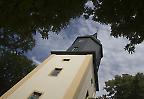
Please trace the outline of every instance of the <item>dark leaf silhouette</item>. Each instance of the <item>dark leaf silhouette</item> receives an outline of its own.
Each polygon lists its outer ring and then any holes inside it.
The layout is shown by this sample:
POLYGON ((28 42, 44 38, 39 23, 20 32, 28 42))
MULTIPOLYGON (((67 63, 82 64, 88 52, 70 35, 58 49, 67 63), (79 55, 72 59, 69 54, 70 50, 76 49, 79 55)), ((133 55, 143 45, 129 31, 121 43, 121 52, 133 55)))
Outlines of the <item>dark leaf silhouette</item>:
POLYGON ((134 76, 127 74, 122 74, 122 76, 117 75, 116 77, 115 75, 115 78, 111 80, 107 80, 109 81, 105 82, 105 86, 104 88, 108 93, 108 94, 103 96, 103 98, 98 98, 101 99, 105 99, 104 96, 106 97, 110 97, 107 99, 143 99, 144 97, 144 74, 142 73, 138 73, 134 76))
POLYGON ((85 4, 87 0, 20 0, 22 1, 16 0, 1 0, 0 3, 0 26, 3 27, 7 28, 8 27, 9 29, 19 33, 26 34, 28 34, 32 32, 39 31, 44 39, 47 39, 48 37, 48 32, 51 31, 56 32, 62 30, 60 29, 66 27, 69 22, 70 19, 73 18, 80 16, 84 11, 84 4, 85 4))
POLYGON ((33 65, 32 61, 28 59, 23 55, 18 55, 10 53, 6 53, 1 56, 0 57, 0 82, 1 80, 0 85, 0 95, 1 95, 5 92, 15 84, 21 79, 28 73, 33 69, 34 69, 35 65, 33 65))
POLYGON ((144 1, 142 0, 107 0, 98 0, 94 1, 94 0, 93 1, 96 7, 94 11, 95 13, 93 19, 96 21, 106 24, 110 24, 111 26, 112 31, 111 32, 111 36, 113 36, 117 38, 120 37, 124 37, 126 38, 131 42, 125 46, 125 51, 126 49, 129 53, 133 53, 135 49, 135 45, 142 43, 144 40, 144 19, 143 21, 144 13, 144 1))

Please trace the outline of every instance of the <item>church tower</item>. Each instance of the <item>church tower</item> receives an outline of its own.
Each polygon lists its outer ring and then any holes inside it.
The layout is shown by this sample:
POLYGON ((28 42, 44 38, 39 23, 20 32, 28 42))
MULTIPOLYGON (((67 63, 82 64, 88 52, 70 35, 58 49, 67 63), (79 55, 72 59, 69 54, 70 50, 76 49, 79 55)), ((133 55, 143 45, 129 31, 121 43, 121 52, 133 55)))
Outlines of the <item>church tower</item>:
POLYGON ((3 95, 2 95, 1 99, 83 99, 94 98, 96 95, 96 91, 100 90, 99 89, 98 84, 98 71, 100 63, 100 61, 103 56, 102 48, 102 44, 100 42, 97 38, 97 34, 92 35, 84 36, 77 37, 73 44, 69 47, 67 51, 52 51, 50 56, 41 64, 38 66, 31 72, 14 86, 3 95))

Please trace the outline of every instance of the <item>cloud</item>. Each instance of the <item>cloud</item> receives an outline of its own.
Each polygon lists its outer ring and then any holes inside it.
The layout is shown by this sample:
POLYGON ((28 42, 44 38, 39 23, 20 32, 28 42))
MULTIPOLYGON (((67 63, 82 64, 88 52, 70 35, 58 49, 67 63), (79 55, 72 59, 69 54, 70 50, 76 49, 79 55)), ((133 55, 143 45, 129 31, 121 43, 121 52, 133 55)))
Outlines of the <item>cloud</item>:
POLYGON ((85 7, 88 8, 94 9, 95 7, 92 1, 87 1, 89 2, 85 3, 85 7))
POLYGON ((99 78, 100 90, 97 94, 98 96, 106 92, 103 90, 104 84, 104 82, 113 78, 115 74, 116 75, 120 75, 124 73, 134 74, 138 72, 144 72, 144 65, 143 67, 144 61, 144 57, 143 59, 144 53, 144 43, 141 44, 136 47, 136 53, 132 54, 129 54, 126 50, 125 52, 124 47, 128 42, 128 40, 124 38, 115 38, 111 36, 110 35, 111 31, 111 27, 108 25, 103 25, 97 22, 95 22, 90 19, 86 20, 82 17, 74 19, 70 19, 70 23, 67 27, 67 28, 61 30, 58 35, 54 33, 50 32, 49 39, 47 40, 43 40, 38 32, 36 36, 35 37, 36 41, 36 45, 33 50, 27 53, 27 56, 37 63, 39 63, 41 62, 49 56, 51 50, 66 50, 73 42, 76 38, 78 36, 86 35, 90 35, 95 33, 98 32, 98 37, 101 41, 103 46, 104 56, 101 62, 100 68, 99 71, 99 78))
POLYGON ((136 53, 132 54, 130 54, 126 51, 124 51, 124 47, 128 42, 128 40, 124 38, 114 38, 109 35, 110 34, 109 29, 105 31, 100 29, 99 34, 99 38, 101 41, 103 45, 104 54, 99 71, 99 75, 100 87, 100 92, 97 94, 100 95, 106 92, 101 88, 104 86, 104 82, 111 79, 116 75, 120 75, 124 73, 131 74, 133 75, 137 73, 138 72, 144 72, 144 68, 143 63, 144 65, 144 59, 143 57, 144 53, 143 48, 144 50, 144 43, 141 44, 136 47, 136 53))
POLYGON ((40 60, 39 62, 35 57, 33 57, 31 58, 33 62, 37 65, 41 64, 40 60))

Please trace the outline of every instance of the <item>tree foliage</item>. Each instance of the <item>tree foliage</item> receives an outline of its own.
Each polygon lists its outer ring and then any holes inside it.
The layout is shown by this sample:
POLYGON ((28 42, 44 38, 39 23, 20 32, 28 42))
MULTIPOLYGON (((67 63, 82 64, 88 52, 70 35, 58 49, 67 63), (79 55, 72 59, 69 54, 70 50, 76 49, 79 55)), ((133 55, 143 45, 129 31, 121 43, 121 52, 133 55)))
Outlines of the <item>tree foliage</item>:
POLYGON ((74 18, 80 16, 84 11, 84 4, 85 4, 87 0, 1 0, 0 3, 0 27, 5 27, 5 28, 9 27, 9 29, 20 33, 27 34, 33 32, 39 31, 41 34, 43 39, 44 38, 48 38, 48 31, 54 31, 54 32, 58 31, 66 26, 71 18, 74 18))
POLYGON ((75 18, 80 16, 84 11, 84 5, 87 0, 0 0, 0 82, 0 95, 1 95, 18 81, 22 78, 34 68, 32 61, 31 61, 23 54, 30 50, 35 46, 35 40, 33 37, 34 33, 35 35, 38 30, 40 34, 41 33, 42 38, 47 39, 48 37, 48 32, 51 31, 55 32, 60 31, 60 29, 65 27, 68 23, 71 18, 75 18))
MULTIPOLYGON (((122 76, 120 76, 116 75, 114 79, 110 80, 109 80, 106 82, 105 83, 106 86, 104 88, 108 93, 105 97, 109 98, 110 99, 144 99, 144 74, 142 73, 138 73, 134 76, 127 74, 122 74, 122 76)), ((102 97, 100 98, 98 99, 106 99, 102 97)))
POLYGON ((32 49, 35 45, 35 39, 34 39, 32 34, 22 34, 12 31, 8 29, 2 28, 0 28, 0 56, 6 52, 6 53, 9 52, 9 53, 22 54, 25 52, 27 52, 27 51, 32 49))
POLYGON ((23 55, 18 55, 14 53, 6 53, 1 56, 0 57, 0 95, 1 95, 5 92, 15 84, 21 79, 28 73, 33 69, 35 68, 35 66, 31 60, 27 59, 28 58, 23 55))
POLYGON ((94 15, 93 19, 96 21, 106 24, 110 24, 111 26, 112 32, 111 30, 111 35, 117 38, 118 37, 123 37, 127 38, 130 42, 125 47, 125 51, 126 49, 129 53, 133 53, 135 50, 135 45, 142 43, 144 40, 144 19, 143 21, 144 13, 144 1, 142 0, 97 0, 93 0, 94 3, 96 7, 94 11, 94 15))
POLYGON ((27 34, 36 33, 36 31, 40 31, 38 32, 41 33, 42 38, 47 39, 48 37, 48 32, 50 31, 57 32, 61 30, 63 28, 67 26, 71 18, 75 18, 78 17, 84 13, 86 13, 84 15, 86 19, 91 15, 93 15, 93 20, 102 23, 106 24, 110 24, 111 26, 112 32, 111 30, 111 35, 117 38, 118 37, 123 37, 127 38, 130 42, 125 46, 125 51, 126 49, 129 53, 133 53, 135 50, 135 45, 142 43, 144 41, 144 37, 143 33, 144 31, 143 27, 144 27, 143 23, 144 23, 143 19, 144 15, 144 1, 142 0, 92 0, 94 5, 95 5, 95 9, 89 9, 85 7, 84 8, 85 3, 89 0, 20 0, 22 1, 16 0, 1 0, 0 3, 0 28, 2 27, 15 32, 21 33, 26 35, 27 34))
POLYGON ((24 53, 32 49, 35 45, 35 41, 32 35, 33 34, 20 34, 5 28, 0 28, 0 95, 1 95, 5 92, 15 84, 21 79, 35 67, 35 66, 31 60, 29 60, 25 55, 24 57, 24 53))

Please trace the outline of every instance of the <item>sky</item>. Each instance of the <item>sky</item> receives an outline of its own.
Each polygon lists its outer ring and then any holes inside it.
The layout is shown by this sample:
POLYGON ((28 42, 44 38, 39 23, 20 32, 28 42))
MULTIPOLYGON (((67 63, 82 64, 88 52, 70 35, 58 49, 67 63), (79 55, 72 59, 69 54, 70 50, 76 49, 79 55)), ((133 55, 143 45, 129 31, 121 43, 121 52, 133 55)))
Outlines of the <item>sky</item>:
POLYGON ((66 50, 73 42, 76 38, 77 36, 90 35, 91 35, 97 32, 98 34, 98 38, 101 42, 103 46, 103 52, 104 56, 102 59, 99 70, 99 81, 100 91, 96 93, 98 94, 96 95, 101 95, 106 93, 103 88, 104 86, 104 82, 108 80, 113 79, 115 75, 120 75, 124 73, 135 75, 137 72, 143 72, 144 74, 144 65, 143 67, 144 61, 144 57, 143 59, 144 53, 144 43, 140 44, 136 46, 136 52, 132 54, 129 54, 126 50, 125 52, 124 47, 129 41, 125 38, 115 38, 111 36, 110 37, 111 29, 110 25, 104 25, 97 22, 95 22, 90 19, 86 20, 81 16, 81 17, 75 19, 71 19, 70 22, 70 23, 67 27, 67 28, 61 30, 58 35, 56 33, 50 32, 49 35, 49 39, 47 40, 42 39, 40 34, 38 32, 37 35, 35 37, 36 41, 36 45, 33 49, 33 50, 28 52, 27 55, 29 58, 33 60, 36 64, 40 64, 43 61, 50 55, 50 51, 53 51, 58 50, 56 51, 66 50))

